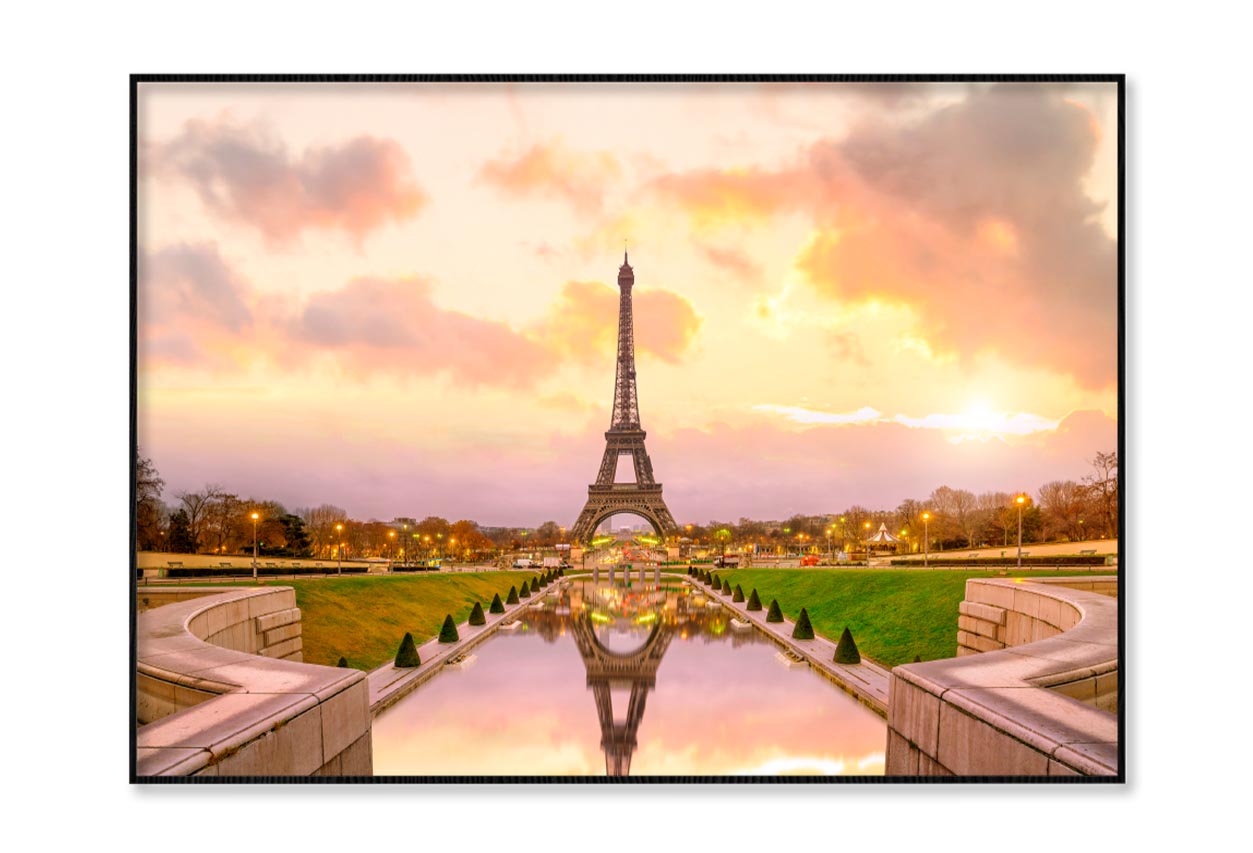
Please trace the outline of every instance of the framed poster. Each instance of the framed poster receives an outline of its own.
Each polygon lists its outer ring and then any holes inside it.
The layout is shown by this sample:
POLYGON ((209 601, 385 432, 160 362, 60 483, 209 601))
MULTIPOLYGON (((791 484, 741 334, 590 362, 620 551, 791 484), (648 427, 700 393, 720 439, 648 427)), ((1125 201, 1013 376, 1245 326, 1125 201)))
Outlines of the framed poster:
POLYGON ((131 78, 133 360, 132 781, 1123 781, 1122 559, 1122 76, 1050 76, 350 77, 138 76, 131 78))

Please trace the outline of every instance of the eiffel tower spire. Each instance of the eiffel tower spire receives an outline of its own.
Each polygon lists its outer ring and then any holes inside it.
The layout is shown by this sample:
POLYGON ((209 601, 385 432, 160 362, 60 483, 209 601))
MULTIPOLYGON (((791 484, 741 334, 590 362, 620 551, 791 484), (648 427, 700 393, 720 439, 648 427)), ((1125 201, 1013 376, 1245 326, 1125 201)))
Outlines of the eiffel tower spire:
POLYGON ((620 512, 634 513, 648 520, 662 539, 677 532, 677 526, 663 500, 661 484, 655 482, 652 466, 644 444, 646 434, 641 426, 638 401, 634 352, 632 290, 634 283, 634 272, 624 247, 624 259, 618 273, 618 285, 620 289, 618 344, 613 404, 610 428, 605 434, 606 448, 596 482, 590 486, 588 500, 572 530, 574 541, 587 541, 605 518, 620 512), (623 455, 633 456, 635 483, 615 483, 618 459, 623 455))

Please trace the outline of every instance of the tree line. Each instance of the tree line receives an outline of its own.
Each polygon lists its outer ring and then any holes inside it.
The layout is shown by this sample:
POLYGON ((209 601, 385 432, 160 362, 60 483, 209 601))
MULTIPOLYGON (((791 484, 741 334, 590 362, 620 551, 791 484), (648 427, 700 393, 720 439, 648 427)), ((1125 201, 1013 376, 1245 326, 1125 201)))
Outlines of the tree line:
MULTIPOLYGON (((344 509, 330 504, 289 510, 277 501, 242 497, 212 483, 199 490, 175 493, 172 505, 162 502, 164 483, 152 461, 139 454, 136 461, 136 532, 138 549, 183 553, 250 554, 255 536, 259 555, 300 558, 425 558, 434 556, 476 558, 510 550, 546 548, 568 541, 567 529, 550 520, 534 528, 487 527, 467 518, 452 522, 437 516, 364 521, 350 518, 344 509)), ((922 551, 924 532, 934 550, 1016 544, 1020 510, 1014 494, 998 492, 975 493, 942 485, 923 500, 907 499, 893 509, 872 509, 856 504, 837 514, 795 515, 781 522, 746 519, 680 525, 680 537, 698 545, 734 547, 746 545, 793 550, 856 550, 883 525, 909 552, 922 551)), ((1098 454, 1090 461, 1092 472, 1078 481, 1054 481, 1042 485, 1035 495, 1024 495, 1021 514, 1023 543, 1117 537, 1119 516, 1118 459, 1114 452, 1098 454)))

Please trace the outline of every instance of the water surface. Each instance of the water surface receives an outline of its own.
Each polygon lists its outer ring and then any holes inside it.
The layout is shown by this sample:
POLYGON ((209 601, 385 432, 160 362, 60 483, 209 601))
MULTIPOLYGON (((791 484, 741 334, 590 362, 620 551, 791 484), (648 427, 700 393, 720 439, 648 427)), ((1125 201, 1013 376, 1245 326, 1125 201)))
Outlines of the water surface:
POLYGON ((734 628, 725 609, 707 605, 703 594, 675 583, 615 585, 578 581, 523 612, 516 631, 501 630, 473 650, 474 659, 462 668, 450 667, 380 715, 373 724, 374 768, 379 775, 590 775, 883 774, 884 720, 808 668, 789 667, 779 656, 779 647, 755 629, 734 628))

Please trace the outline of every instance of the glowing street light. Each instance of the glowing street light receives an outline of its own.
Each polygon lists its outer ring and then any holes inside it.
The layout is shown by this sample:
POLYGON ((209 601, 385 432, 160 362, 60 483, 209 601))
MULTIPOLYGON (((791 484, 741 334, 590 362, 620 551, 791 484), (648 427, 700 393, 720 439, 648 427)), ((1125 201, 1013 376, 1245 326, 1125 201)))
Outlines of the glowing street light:
POLYGON ((1017 552, 1017 568, 1021 571, 1022 563, 1022 510, 1026 500, 1026 495, 1020 494, 1014 499, 1018 509, 1018 529, 1017 552))
POLYGON ((343 524, 337 524, 336 527, 337 534, 340 534, 341 538, 337 550, 337 576, 342 576, 342 555, 344 544, 342 540, 342 536, 343 524))
POLYGON ((924 568, 927 568, 929 564, 929 520, 931 516, 929 512, 925 512, 921 515, 924 522, 924 568))
POLYGON ((865 531, 865 543, 867 567, 870 568, 870 535, 871 521, 865 521, 863 525, 865 531))
POLYGON ((252 564, 252 571, 254 582, 258 577, 258 528, 259 514, 254 511, 251 515, 254 528, 254 544, 252 564))

